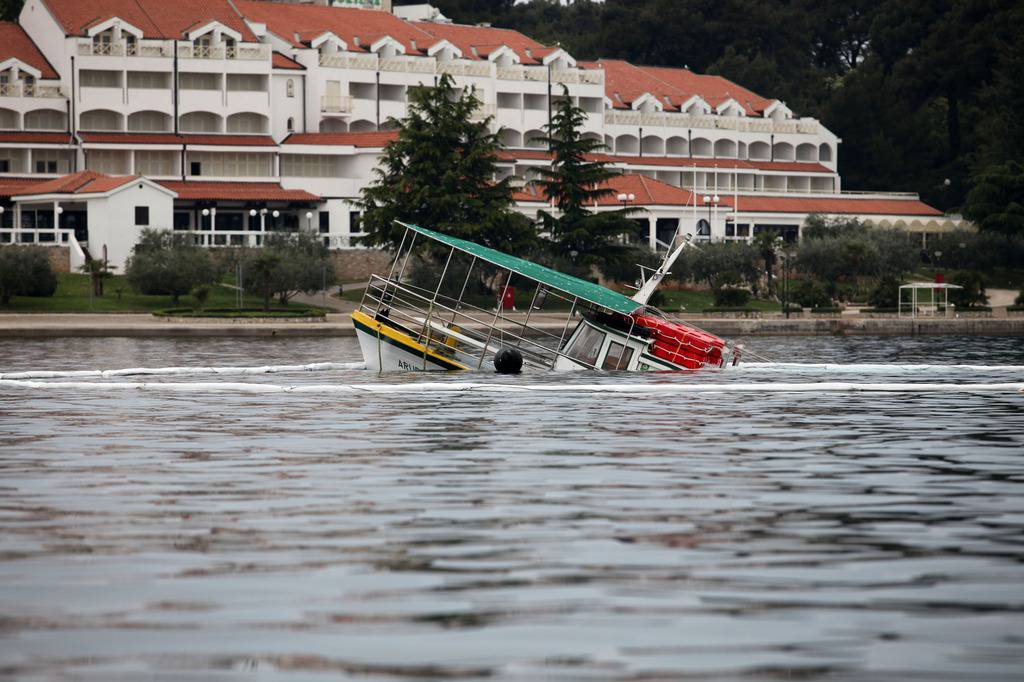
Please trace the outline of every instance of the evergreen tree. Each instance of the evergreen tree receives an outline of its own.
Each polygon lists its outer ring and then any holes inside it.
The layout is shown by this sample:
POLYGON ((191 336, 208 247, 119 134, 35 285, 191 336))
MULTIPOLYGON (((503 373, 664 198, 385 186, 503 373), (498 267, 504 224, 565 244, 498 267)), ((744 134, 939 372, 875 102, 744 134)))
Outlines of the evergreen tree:
POLYGON ((588 208, 614 192, 607 183, 622 174, 604 162, 587 157, 603 148, 602 142, 582 136, 581 129, 587 117, 586 111, 574 104, 563 85, 563 96, 557 99, 557 107, 546 129, 547 135, 539 140, 549 147, 552 157, 551 167, 536 169, 540 177, 535 183, 552 203, 558 213, 540 212, 542 224, 555 248, 556 255, 569 258, 573 264, 586 267, 621 258, 626 250, 619 238, 636 227, 627 215, 635 209, 628 208, 604 212, 593 212, 588 208))
POLYGON ((1024 165, 1016 161, 1010 161, 1005 164, 991 167, 977 176, 975 186, 968 195, 965 207, 965 215, 979 226, 982 230, 1003 234, 1007 236, 1024 236, 1024 165))
POLYGON ((472 90, 458 92, 450 76, 445 74, 435 87, 410 89, 408 117, 392 123, 399 127, 398 137, 386 146, 375 173, 376 181, 364 189, 359 204, 363 211, 362 226, 368 234, 367 243, 391 249, 399 247, 405 230, 394 221, 410 223, 506 251, 521 251, 535 239, 535 230, 526 217, 512 211, 512 190, 509 177, 497 181, 496 154, 501 145, 498 135, 489 130, 490 119, 482 120, 475 117, 480 101, 472 90))

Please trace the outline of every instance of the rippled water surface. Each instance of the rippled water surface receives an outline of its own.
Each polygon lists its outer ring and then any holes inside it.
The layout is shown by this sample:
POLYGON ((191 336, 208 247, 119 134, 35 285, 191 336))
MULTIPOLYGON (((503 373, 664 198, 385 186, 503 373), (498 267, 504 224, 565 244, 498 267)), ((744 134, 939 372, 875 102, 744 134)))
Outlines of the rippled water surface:
MULTIPOLYGON (((224 377, 180 375, 86 379, 90 382, 238 382, 274 385, 404 385, 402 393, 267 393, 4 386, 0 391, 0 678, 116 680, 488 679, 493 680, 806 679, 1022 679, 1024 653, 1024 395, 1011 390, 878 393, 827 392, 607 393, 590 391, 444 392, 427 384, 468 381, 466 376, 385 376, 349 369, 224 377)), ((748 346, 781 361, 986 365, 991 369, 867 369, 850 373, 794 368, 660 375, 588 374, 468 378, 523 387, 591 384, 660 386, 837 381, 975 383, 1024 382, 1024 356, 1024 338, 756 338, 748 346)), ((240 366, 359 361, 358 347, 352 339, 264 340, 0 339, 0 372, 215 365, 240 366)))

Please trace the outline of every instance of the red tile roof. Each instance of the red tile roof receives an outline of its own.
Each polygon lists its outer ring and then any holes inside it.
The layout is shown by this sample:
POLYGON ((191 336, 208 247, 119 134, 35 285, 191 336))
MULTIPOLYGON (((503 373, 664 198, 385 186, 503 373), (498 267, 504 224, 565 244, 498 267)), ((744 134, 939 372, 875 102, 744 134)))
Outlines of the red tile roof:
POLYGON ((102 194, 118 188, 135 181, 140 176, 111 176, 89 170, 85 170, 53 179, 42 181, 24 188, 17 194, 26 196, 56 194, 102 194))
POLYGON ((14 57, 23 63, 38 69, 41 73, 41 78, 48 80, 58 80, 59 76, 53 67, 18 23, 2 21, 0 25, 0 63, 14 57))
POLYGON ((67 145, 72 143, 71 137, 68 133, 23 131, 6 131, 0 133, 0 142, 13 143, 59 144, 63 144, 67 145))
POLYGON ((771 105, 773 100, 767 99, 720 76, 697 74, 687 69, 659 67, 641 67, 639 68, 683 92, 687 98, 697 93, 710 104, 716 106, 731 98, 737 100, 746 110, 747 115, 758 115, 771 105))
MULTIPOLYGON (((688 190, 676 187, 639 174, 626 174, 609 180, 601 186, 611 191, 596 202, 600 206, 620 206, 618 194, 634 194, 635 200, 632 205, 641 206, 684 206, 693 204, 693 194, 688 190)), ((514 194, 516 200, 522 202, 535 202, 546 203, 546 198, 536 185, 530 184, 514 194)))
POLYGON ((402 43, 410 55, 432 43, 430 35, 418 29, 412 24, 384 11, 337 7, 338 8, 244 0, 234 0, 235 7, 249 20, 266 24, 269 30, 280 38, 300 48, 306 42, 328 31, 335 34, 347 43, 349 50, 367 50, 372 43, 384 35, 388 35, 402 43))
POLYGON ((256 38, 228 0, 43 0, 67 35, 76 36, 85 35, 85 29, 116 16, 143 31, 144 38, 167 39, 181 39, 183 35, 212 21, 217 21, 241 34, 243 42, 258 42, 256 38))
POLYGON ((321 197, 303 190, 291 190, 282 188, 280 184, 265 182, 228 182, 206 181, 161 181, 159 184, 177 193, 179 199, 187 200, 258 201, 282 201, 319 202, 321 197))
MULTIPOLYGON (((742 212, 852 214, 939 216, 943 213, 919 200, 910 198, 882 199, 847 197, 812 197, 808 198, 749 196, 740 195, 737 209, 742 212)), ((729 196, 728 200, 732 203, 733 197, 729 196)))
POLYGON ((695 95, 699 95, 713 107, 730 98, 737 100, 746 110, 747 115, 757 116, 773 102, 722 77, 698 74, 687 69, 637 66, 621 60, 606 59, 593 62, 580 62, 581 66, 588 68, 603 68, 605 72, 605 84, 606 96, 612 101, 615 108, 628 109, 635 100, 645 93, 653 94, 667 110, 678 111, 681 105, 695 95))
POLYGON ((38 177, 4 177, 0 179, 0 197, 5 198, 23 194, 26 189, 41 182, 38 177))
POLYGON ((270 147, 277 146, 272 137, 260 135, 250 135, 190 134, 176 135, 172 133, 157 133, 83 132, 78 135, 85 143, 126 144, 180 144, 214 146, 247 146, 270 147))
POLYGON ((555 49, 544 45, 517 31, 506 29, 455 24, 444 24, 429 22, 414 22, 416 27, 437 38, 447 40, 459 48, 466 59, 486 59, 489 54, 502 45, 509 47, 518 55, 523 64, 538 64, 542 58, 555 49), (478 53, 474 56, 474 47, 478 53))
POLYGON ((295 70, 305 70, 306 67, 283 54, 274 50, 272 57, 272 68, 295 70))
POLYGON ((351 146, 365 148, 381 148, 398 137, 398 133, 394 131, 380 131, 375 132, 325 133, 298 133, 292 134, 283 141, 281 145, 324 145, 351 146))

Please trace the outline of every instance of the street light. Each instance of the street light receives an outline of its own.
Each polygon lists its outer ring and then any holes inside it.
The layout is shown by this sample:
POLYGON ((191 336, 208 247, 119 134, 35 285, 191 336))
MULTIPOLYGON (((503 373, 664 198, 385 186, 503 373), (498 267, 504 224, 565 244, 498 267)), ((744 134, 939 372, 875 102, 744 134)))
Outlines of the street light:
POLYGON ((307 231, 311 230, 311 222, 313 215, 314 214, 310 211, 306 211, 305 216, 307 220, 307 231))

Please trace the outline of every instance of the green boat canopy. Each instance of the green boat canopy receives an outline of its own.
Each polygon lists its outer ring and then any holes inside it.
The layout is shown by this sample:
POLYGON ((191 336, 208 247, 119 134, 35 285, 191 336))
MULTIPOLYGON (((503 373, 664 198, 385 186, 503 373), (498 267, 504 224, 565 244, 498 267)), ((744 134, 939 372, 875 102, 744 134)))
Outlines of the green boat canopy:
POLYGON ((405 227, 436 241, 556 290, 590 303, 623 314, 629 314, 641 307, 637 302, 624 295, 604 287, 554 270, 527 260, 509 255, 473 242, 457 238, 417 226, 399 222, 405 227))

